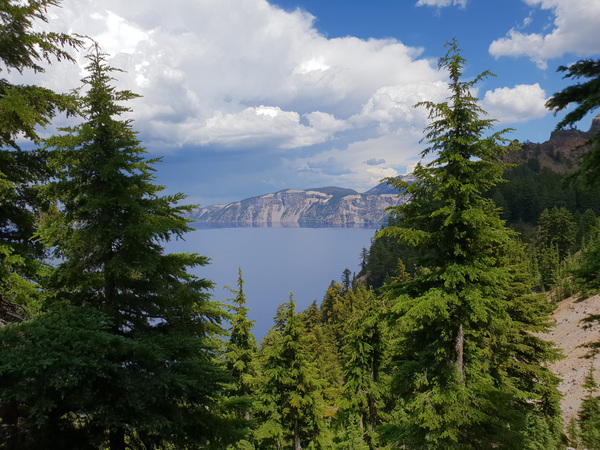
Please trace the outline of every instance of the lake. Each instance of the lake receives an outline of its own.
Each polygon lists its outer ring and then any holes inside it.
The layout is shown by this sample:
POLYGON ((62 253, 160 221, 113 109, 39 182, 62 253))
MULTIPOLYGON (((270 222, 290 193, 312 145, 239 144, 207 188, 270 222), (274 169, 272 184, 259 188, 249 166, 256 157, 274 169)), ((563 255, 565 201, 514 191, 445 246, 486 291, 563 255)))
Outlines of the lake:
POLYGON ((273 318, 279 305, 288 301, 290 290, 294 295, 298 313, 315 301, 320 305, 327 288, 332 280, 341 281, 342 273, 347 267, 352 272, 358 272, 362 247, 369 248, 371 238, 377 229, 361 227, 319 227, 297 226, 253 227, 210 227, 205 224, 196 224, 196 230, 186 235, 184 241, 169 242, 166 247, 169 252, 191 251, 211 258, 211 264, 197 269, 194 273, 215 283, 214 299, 220 301, 233 296, 224 286, 237 287, 238 267, 242 269, 250 319, 256 321, 254 333, 259 343, 273 323, 273 318))

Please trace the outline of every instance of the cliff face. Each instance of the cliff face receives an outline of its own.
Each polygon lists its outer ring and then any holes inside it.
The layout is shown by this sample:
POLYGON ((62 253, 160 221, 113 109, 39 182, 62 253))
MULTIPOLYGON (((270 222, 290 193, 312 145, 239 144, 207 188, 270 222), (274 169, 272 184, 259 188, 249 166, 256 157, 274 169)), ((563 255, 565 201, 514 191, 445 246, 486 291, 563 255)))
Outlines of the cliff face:
POLYGON ((525 164, 529 159, 533 158, 539 161, 540 165, 558 173, 569 173, 576 170, 578 159, 585 153, 590 152, 589 140, 600 131, 600 113, 592 121, 590 128, 587 132, 576 129, 567 129, 552 132, 549 140, 542 143, 532 143, 528 142, 524 143, 518 151, 509 153, 504 157, 505 162, 516 164, 525 164))
POLYGON ((385 208, 402 203, 406 200, 394 194, 359 194, 354 191, 329 188, 304 190, 285 190, 224 205, 214 205, 198 209, 193 212, 190 218, 198 222, 255 224, 266 223, 294 223, 305 222, 327 224, 373 224, 382 223, 386 217, 385 208))

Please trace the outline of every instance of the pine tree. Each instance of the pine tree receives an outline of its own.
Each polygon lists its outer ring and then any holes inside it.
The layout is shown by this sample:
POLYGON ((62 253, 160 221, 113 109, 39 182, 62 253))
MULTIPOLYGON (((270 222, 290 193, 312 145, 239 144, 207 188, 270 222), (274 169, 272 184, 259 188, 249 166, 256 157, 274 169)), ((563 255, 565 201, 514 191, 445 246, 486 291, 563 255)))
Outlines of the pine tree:
POLYGON ((169 443, 184 447, 210 441, 219 431, 222 422, 211 412, 224 377, 215 360, 219 343, 216 338, 223 333, 220 323, 224 311, 211 301, 207 290, 212 286, 211 282, 191 274, 188 269, 206 264, 208 258, 190 253, 165 254, 162 243, 173 237, 180 237, 191 229, 182 214, 191 208, 178 205, 184 195, 160 196, 163 187, 153 183, 153 166, 158 160, 146 158, 129 120, 120 120, 120 116, 130 110, 120 104, 136 97, 130 91, 119 91, 111 85, 113 69, 108 66, 96 46, 89 58, 88 75, 83 81, 87 90, 81 100, 85 121, 46 141, 54 162, 60 171, 57 180, 48 186, 46 193, 58 201, 55 211, 46 218, 39 232, 40 239, 54 250, 54 256, 60 261, 47 283, 55 299, 76 307, 96 311, 106 317, 110 328, 104 332, 117 338, 119 345, 108 349, 101 345, 102 333, 94 333, 99 341, 97 351, 86 357, 103 360, 107 351, 112 353, 110 370, 101 370, 93 376, 90 397, 74 411, 86 418, 80 428, 97 437, 108 433, 108 446, 112 449, 122 449, 135 442, 154 447, 169 443))
POLYGON ((578 261, 578 265, 573 271, 574 278, 583 295, 587 295, 600 291, 600 224, 591 231, 589 240, 582 249, 580 257, 578 261))
POLYGON ((327 324, 336 322, 338 318, 336 316, 336 305, 341 302, 344 295, 345 291, 344 287, 339 283, 332 281, 326 292, 320 307, 322 312, 322 320, 323 324, 327 324))
POLYGON ((90 430, 89 416, 99 395, 114 388, 113 384, 124 381, 117 376, 121 369, 123 349, 127 344, 122 337, 109 333, 112 326, 110 318, 103 314, 90 308, 71 306, 63 303, 54 305, 43 313, 21 323, 8 325, 0 333, 0 400, 0 448, 7 450, 87 448, 100 448, 104 440, 102 430, 90 430))
MULTIPOLYGON (((18 322, 39 309, 39 291, 34 283, 37 278, 43 253, 43 246, 31 239, 35 230, 34 220, 44 202, 36 195, 35 186, 49 177, 43 153, 34 151, 25 151, 16 141, 20 137, 35 143, 39 140, 37 129, 48 125, 53 116, 59 111, 65 111, 69 114, 75 113, 75 105, 69 96, 58 94, 48 89, 33 85, 15 84, 2 76, 0 80, 0 326, 9 322, 18 322)), ((44 64, 62 60, 73 61, 66 49, 80 46, 80 40, 64 34, 33 31, 33 22, 37 20, 48 21, 46 12, 49 7, 58 5, 58 0, 42 0, 22 2, 4 0, 0 4, 0 72, 45 72, 44 64)))
POLYGON ((345 290, 347 291, 351 290, 352 286, 352 284, 351 271, 347 268, 343 270, 341 281, 342 279, 342 284, 345 290))
POLYGON ((234 377, 234 384, 229 390, 228 394, 238 399, 244 400, 246 405, 241 412, 241 417, 248 421, 250 420, 250 402, 257 388, 257 358, 258 346, 252 331, 255 322, 248 319, 248 309, 246 305, 246 298, 243 288, 244 282, 241 269, 239 269, 237 289, 230 289, 235 295, 235 299, 230 299, 233 303, 230 336, 225 345, 225 358, 227 370, 234 377))
POLYGON ((587 209, 583 214, 579 214, 576 216, 577 226, 576 243, 577 249, 581 249, 585 245, 588 243, 591 236, 594 231, 600 223, 595 213, 591 209, 587 209))
MULTIPOLYGON (((562 129, 579 121, 586 115, 600 107, 600 60, 588 60, 579 61, 569 66, 560 66, 557 70, 565 73, 564 78, 579 79, 588 79, 588 81, 570 86, 555 94, 547 101, 546 105, 549 109, 553 109, 556 113, 563 110, 572 104, 577 104, 576 108, 566 114, 563 120, 557 125, 557 129, 562 129)), ((587 186, 592 187, 600 184, 600 133, 596 132, 596 134, 590 138, 589 143, 592 147, 591 151, 582 155, 576 175, 581 178, 587 186)))
POLYGON ((356 295, 363 297, 362 308, 356 310, 349 324, 349 332, 345 339, 344 352, 346 360, 343 373, 343 399, 339 422, 346 435, 355 435, 356 439, 354 445, 363 445, 368 449, 377 448, 378 440, 376 429, 382 422, 384 418, 383 410, 384 384, 382 380, 382 371, 387 345, 379 303, 373 292, 361 287, 357 289, 356 295), (349 433, 351 429, 355 429, 355 433, 349 433))
POLYGON ((262 348, 262 370, 265 376, 261 383, 262 387, 255 408, 262 421, 255 433, 255 438, 259 443, 259 448, 293 448, 298 450, 309 445, 320 449, 320 439, 325 426, 323 416, 325 407, 321 395, 321 382, 318 377, 316 369, 304 347, 304 331, 299 317, 295 311, 295 302, 291 293, 289 301, 280 308, 283 318, 281 331, 277 331, 268 344, 262 348))
MULTIPOLYGON (((299 316, 303 326, 304 333, 303 346, 305 351, 312 359, 317 371, 317 377, 321 382, 321 395, 325 405, 324 415, 327 420, 331 420, 336 412, 342 386, 342 356, 340 350, 340 345, 336 340, 334 327, 329 324, 323 324, 321 320, 321 313, 315 301, 303 312, 299 316)), ((322 435, 321 439, 328 439, 332 436, 322 435)))
POLYGON ((389 289, 394 298, 389 322, 399 337, 392 352, 396 367, 392 389, 399 400, 394 423, 382 430, 388 439, 410 448, 526 448, 533 423, 546 427, 552 439, 557 435, 555 420, 559 417, 557 379, 540 364, 556 356, 552 346, 528 333, 547 326, 547 309, 535 310, 536 300, 528 303, 532 310, 520 309, 522 293, 513 286, 515 264, 507 257, 515 254, 512 234, 500 219, 498 208, 483 194, 500 181, 504 170, 498 158, 505 150, 503 132, 492 132, 493 120, 480 118, 483 112, 469 91, 476 83, 491 74, 487 71, 468 82, 462 81, 464 61, 455 41, 447 43, 448 53, 439 62, 439 67, 448 70, 450 78, 450 95, 448 102, 437 104, 425 101, 417 106, 427 106, 432 123, 426 128, 427 149, 422 152, 422 157, 431 154, 435 157, 430 163, 417 165, 413 173, 417 180, 410 185, 394 178, 388 182, 407 193, 412 201, 393 209, 398 224, 386 228, 380 233, 414 247, 419 253, 416 263, 420 269, 418 277, 389 289), (536 367, 536 377, 522 384, 521 375, 529 372, 536 367))
POLYGON ((598 391, 598 385, 594 378, 594 366, 590 363, 590 368, 584 382, 583 386, 587 392, 582 403, 579 413, 579 417, 580 437, 584 445, 589 449, 600 449, 600 398, 596 395, 598 391))
POLYGON ((361 249, 360 258, 360 262, 361 270, 363 270, 366 268, 369 258, 369 249, 368 251, 366 247, 364 247, 361 249))
POLYGON ((547 248, 556 248, 561 261, 568 255, 576 241, 577 225, 573 216, 566 208, 559 208, 555 207, 550 210, 545 209, 540 216, 538 222, 538 245, 547 248))

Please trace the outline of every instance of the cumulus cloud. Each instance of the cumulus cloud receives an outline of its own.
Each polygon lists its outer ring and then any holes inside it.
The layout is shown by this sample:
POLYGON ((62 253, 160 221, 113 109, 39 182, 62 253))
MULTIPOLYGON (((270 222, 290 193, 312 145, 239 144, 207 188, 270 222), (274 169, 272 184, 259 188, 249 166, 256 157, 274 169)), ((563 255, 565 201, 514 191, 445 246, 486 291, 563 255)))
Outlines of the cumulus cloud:
POLYGON ((258 107, 248 107, 238 113, 225 113, 217 111, 205 121, 200 123, 193 118, 180 128, 181 135, 179 139, 180 144, 205 145, 219 143, 227 145, 239 145, 248 146, 267 143, 274 147, 283 148, 293 148, 313 145, 327 141, 335 132, 344 130, 349 127, 344 121, 338 120, 330 114, 319 112, 313 112, 305 115, 308 125, 301 123, 301 116, 295 111, 285 111, 278 107, 262 105, 258 107))
POLYGON ((503 123, 511 123, 524 122, 533 119, 544 117, 548 112, 545 105, 547 99, 545 90, 542 89, 538 83, 531 85, 518 85, 512 88, 507 87, 494 89, 493 91, 487 91, 481 104, 483 109, 493 118, 497 119, 503 123))
MULTIPOLYGON (((593 0, 524 0, 529 6, 551 11, 555 18, 552 29, 549 33, 527 33, 512 29, 507 33, 506 37, 493 41, 489 48, 489 52, 496 57, 505 56, 527 56, 542 69, 547 68, 547 60, 552 58, 559 57, 567 53, 573 53, 579 55, 590 55, 598 53, 598 42, 600 42, 600 2, 593 0)), ((528 20, 523 24, 530 25, 532 20, 528 20)))
POLYGON ((458 6, 462 8, 466 8, 467 0, 419 0, 416 4, 416 6, 431 6, 440 8, 442 7, 446 7, 454 5, 458 6))
POLYGON ((405 133, 400 140, 396 135, 385 135, 353 142, 346 148, 335 148, 321 152, 316 156, 284 160, 284 170, 294 174, 295 168, 300 167, 302 171, 296 172, 299 185, 306 186, 321 186, 326 185, 351 186, 359 192, 363 192, 377 185, 382 178, 406 173, 420 160, 419 151, 425 147, 418 142, 423 135, 420 131, 413 130, 405 133), (380 163, 372 166, 368 161, 380 163))
POLYGON ((399 173, 394 169, 390 167, 384 168, 374 168, 372 167, 367 169, 367 172, 372 175, 373 178, 378 180, 381 181, 381 179, 388 177, 396 177, 399 173))
POLYGON ((441 102, 449 95, 447 82, 439 81, 433 81, 381 87, 372 95, 362 109, 360 113, 352 117, 350 121, 357 126, 369 126, 376 124, 382 134, 414 127, 421 129, 425 126, 427 118, 427 111, 423 108, 415 108, 416 104, 423 101, 441 102))
MULTIPOLYGON (((42 26, 55 30, 90 35, 109 56, 109 63, 126 71, 117 75, 119 88, 132 90, 144 96, 132 104, 134 118, 142 139, 157 143, 162 153, 168 148, 189 145, 218 145, 251 148, 270 146, 289 149, 310 146, 329 141, 348 129, 386 115, 384 103, 374 105, 357 120, 363 107, 382 87, 406 86, 436 83, 443 77, 430 60, 420 58, 422 49, 409 47, 394 39, 360 39, 353 37, 329 39, 317 32, 313 25, 314 17, 300 10, 287 12, 263 0, 208 0, 200 2, 145 0, 143 8, 118 0, 63 0, 60 8, 49 9, 50 23, 42 26)), ((81 53, 78 65, 60 64, 48 71, 44 83, 51 88, 63 92, 79 85, 85 62, 81 53)), ((402 112, 397 98, 386 118, 389 127, 410 120, 409 105, 402 112)))

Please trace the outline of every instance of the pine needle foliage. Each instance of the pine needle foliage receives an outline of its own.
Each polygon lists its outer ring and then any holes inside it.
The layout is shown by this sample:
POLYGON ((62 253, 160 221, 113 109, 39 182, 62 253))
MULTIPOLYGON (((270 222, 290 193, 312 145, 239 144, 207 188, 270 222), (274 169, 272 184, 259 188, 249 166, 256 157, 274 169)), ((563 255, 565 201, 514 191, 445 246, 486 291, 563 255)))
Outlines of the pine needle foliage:
POLYGON ((395 226, 384 228, 379 234, 395 238, 415 248, 418 254, 413 258, 420 270, 414 279, 388 286, 387 294, 391 300, 390 325, 398 337, 391 352, 395 368, 392 393, 398 400, 395 421, 380 430, 388 441, 407 448, 453 449, 472 448, 528 448, 532 429, 545 428, 551 440, 556 438, 559 418, 557 380, 542 364, 557 357, 551 345, 529 333, 548 326, 548 310, 535 299, 524 300, 522 285, 514 283, 517 259, 513 233, 505 227, 497 208, 484 194, 501 181, 504 168, 498 158, 509 149, 504 135, 508 130, 493 132, 493 119, 487 119, 469 89, 491 73, 485 72, 469 81, 463 81, 464 60, 456 42, 447 43, 448 53, 439 60, 439 67, 449 72, 450 95, 446 103, 423 102, 416 105, 428 108, 431 124, 426 128, 424 140, 429 144, 421 156, 434 156, 431 162, 417 165, 413 173, 417 181, 409 184, 393 178, 387 181, 410 196, 411 201, 390 210, 398 220, 395 226), (524 384, 521 378, 525 373, 535 375, 524 384))
POLYGON ((343 348, 346 360, 344 366, 343 377, 344 381, 341 406, 338 416, 339 427, 346 431, 346 437, 355 436, 354 445, 368 449, 380 448, 376 429, 386 418, 384 412, 384 399, 387 384, 384 380, 384 361, 388 344, 383 320, 381 320, 381 305, 373 291, 368 291, 362 286, 356 290, 356 296, 362 297, 362 308, 355 311, 348 328, 349 332, 344 340, 345 344, 343 348))
POLYGON ((292 448, 298 450, 302 448, 328 448, 322 444, 326 424, 324 418, 325 406, 321 396, 322 383, 318 376, 318 372, 304 346, 305 335, 301 319, 295 311, 295 302, 291 293, 289 301, 279 307, 277 319, 280 329, 273 332, 261 350, 262 362, 261 369, 265 377, 261 382, 262 388, 254 405, 260 424, 254 435, 258 443, 258 448, 292 448))
POLYGON ((593 228, 588 243, 585 243, 581 251, 581 254, 577 262, 578 264, 572 271, 576 284, 583 296, 588 296, 594 293, 600 292, 600 223, 593 228))
MULTIPOLYGON (((64 111, 68 114, 74 114, 76 106, 72 98, 35 85, 17 84, 0 75, 0 324, 20 321, 39 310, 39 293, 35 282, 41 269, 40 261, 43 257, 43 247, 31 239, 35 229, 35 218, 45 203, 36 195, 35 186, 49 177, 43 153, 35 151, 25 151, 17 144, 17 137, 35 143, 39 140, 37 130, 48 125, 57 112, 64 111)), ((81 42, 76 38, 65 34, 34 31, 34 21, 48 21, 46 9, 58 5, 59 1, 51 0, 20 2, 4 0, 0 4, 0 72, 44 72, 44 64, 62 60, 73 61, 67 50, 79 46, 81 42)))
MULTIPOLYGON (((107 434, 110 449, 121 449, 138 441, 147 446, 157 447, 171 443, 180 448, 192 447, 215 440, 224 425, 212 412, 225 375, 217 365, 216 358, 220 343, 217 338, 224 333, 220 324, 224 312, 210 297, 211 282, 190 273, 189 269, 206 265, 207 258, 194 253, 164 253, 163 242, 192 231, 183 215, 191 207, 178 205, 185 197, 181 194, 160 196, 163 187, 154 183, 153 166, 159 160, 146 158, 129 120, 120 118, 130 109, 122 104, 137 97, 129 91, 119 91, 112 85, 114 72, 96 46, 88 57, 89 63, 80 101, 84 122, 46 140, 58 176, 43 192, 57 201, 55 208, 45 219, 38 233, 39 239, 52 249, 59 263, 45 284, 55 300, 97 311, 108 318, 110 335, 120 337, 123 344, 118 355, 118 369, 112 373, 98 372, 96 379, 110 378, 110 388, 92 391, 92 401, 80 406, 86 415, 85 430, 107 434)), ((98 352, 89 356, 100 358, 105 350, 99 347, 98 352)))
POLYGON ((225 344, 225 350, 224 357, 227 370, 233 377, 233 384, 228 390, 228 395, 243 401, 240 417, 246 420, 250 420, 250 403, 254 394, 257 390, 258 364, 257 360, 258 346, 252 331, 255 322, 248 318, 248 310, 245 293, 243 289, 244 281, 240 268, 238 279, 237 288, 230 291, 235 294, 235 298, 231 299, 232 304, 231 308, 232 312, 230 335, 228 340, 225 344))
POLYGON ((579 413, 580 438, 587 449, 600 449, 600 397, 598 397, 598 385, 594 377, 594 367, 592 363, 586 376, 583 386, 586 391, 586 395, 583 400, 579 413))

